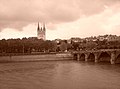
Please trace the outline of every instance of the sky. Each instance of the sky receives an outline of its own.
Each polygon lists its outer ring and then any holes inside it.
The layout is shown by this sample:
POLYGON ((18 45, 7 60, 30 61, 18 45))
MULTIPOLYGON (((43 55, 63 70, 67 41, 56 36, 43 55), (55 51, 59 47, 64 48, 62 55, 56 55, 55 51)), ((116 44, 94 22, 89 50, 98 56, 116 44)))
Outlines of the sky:
POLYGON ((120 35, 120 0, 0 0, 0 39, 18 38, 29 37, 37 37, 37 25, 39 21, 41 27, 42 26, 44 22, 46 26, 46 38, 49 40, 58 39, 56 38, 63 39, 69 39, 72 37, 79 37, 81 38, 93 36, 103 35, 107 34, 120 35))

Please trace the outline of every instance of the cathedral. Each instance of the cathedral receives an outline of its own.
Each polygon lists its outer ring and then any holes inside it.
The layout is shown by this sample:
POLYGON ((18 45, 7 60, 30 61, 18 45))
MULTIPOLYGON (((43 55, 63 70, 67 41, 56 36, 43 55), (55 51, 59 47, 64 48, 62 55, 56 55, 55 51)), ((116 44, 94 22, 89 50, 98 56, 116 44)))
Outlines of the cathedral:
POLYGON ((46 31, 45 24, 43 24, 43 27, 40 27, 38 22, 37 33, 37 38, 39 39, 46 40, 46 31))

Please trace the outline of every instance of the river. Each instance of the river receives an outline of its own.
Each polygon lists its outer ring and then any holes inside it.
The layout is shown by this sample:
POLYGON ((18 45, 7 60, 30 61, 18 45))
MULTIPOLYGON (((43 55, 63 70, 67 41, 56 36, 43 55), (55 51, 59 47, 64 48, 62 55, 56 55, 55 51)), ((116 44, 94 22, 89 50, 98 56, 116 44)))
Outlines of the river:
POLYGON ((120 66, 119 64, 115 65, 113 65, 105 63, 84 62, 79 62, 71 60, 67 60, 65 61, 48 61, 30 62, 26 62, 0 63, 0 89, 120 89, 120 66))

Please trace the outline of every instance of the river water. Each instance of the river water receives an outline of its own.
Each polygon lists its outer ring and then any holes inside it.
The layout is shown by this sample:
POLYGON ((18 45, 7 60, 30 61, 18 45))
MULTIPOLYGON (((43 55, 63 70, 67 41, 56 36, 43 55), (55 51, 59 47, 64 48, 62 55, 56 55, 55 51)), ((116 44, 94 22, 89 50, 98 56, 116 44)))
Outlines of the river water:
POLYGON ((105 63, 96 63, 98 64, 91 62, 79 62, 71 60, 72 61, 67 60, 69 61, 48 61, 30 62, 25 62, 7 63, 1 63, 0 66, 0 89, 120 89, 120 65, 113 65, 105 63))

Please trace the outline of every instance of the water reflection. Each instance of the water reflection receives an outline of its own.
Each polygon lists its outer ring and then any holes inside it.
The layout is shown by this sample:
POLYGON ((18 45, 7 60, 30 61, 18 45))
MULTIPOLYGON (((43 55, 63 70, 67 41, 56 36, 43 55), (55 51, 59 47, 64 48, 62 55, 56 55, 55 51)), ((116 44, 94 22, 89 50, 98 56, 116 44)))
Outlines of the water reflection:
POLYGON ((0 89, 120 89, 120 84, 119 86, 120 80, 120 65, 113 65, 101 63, 85 62, 79 61, 81 62, 73 61, 45 61, 43 62, 30 62, 10 63, 6 63, 0 64, 0 89))

